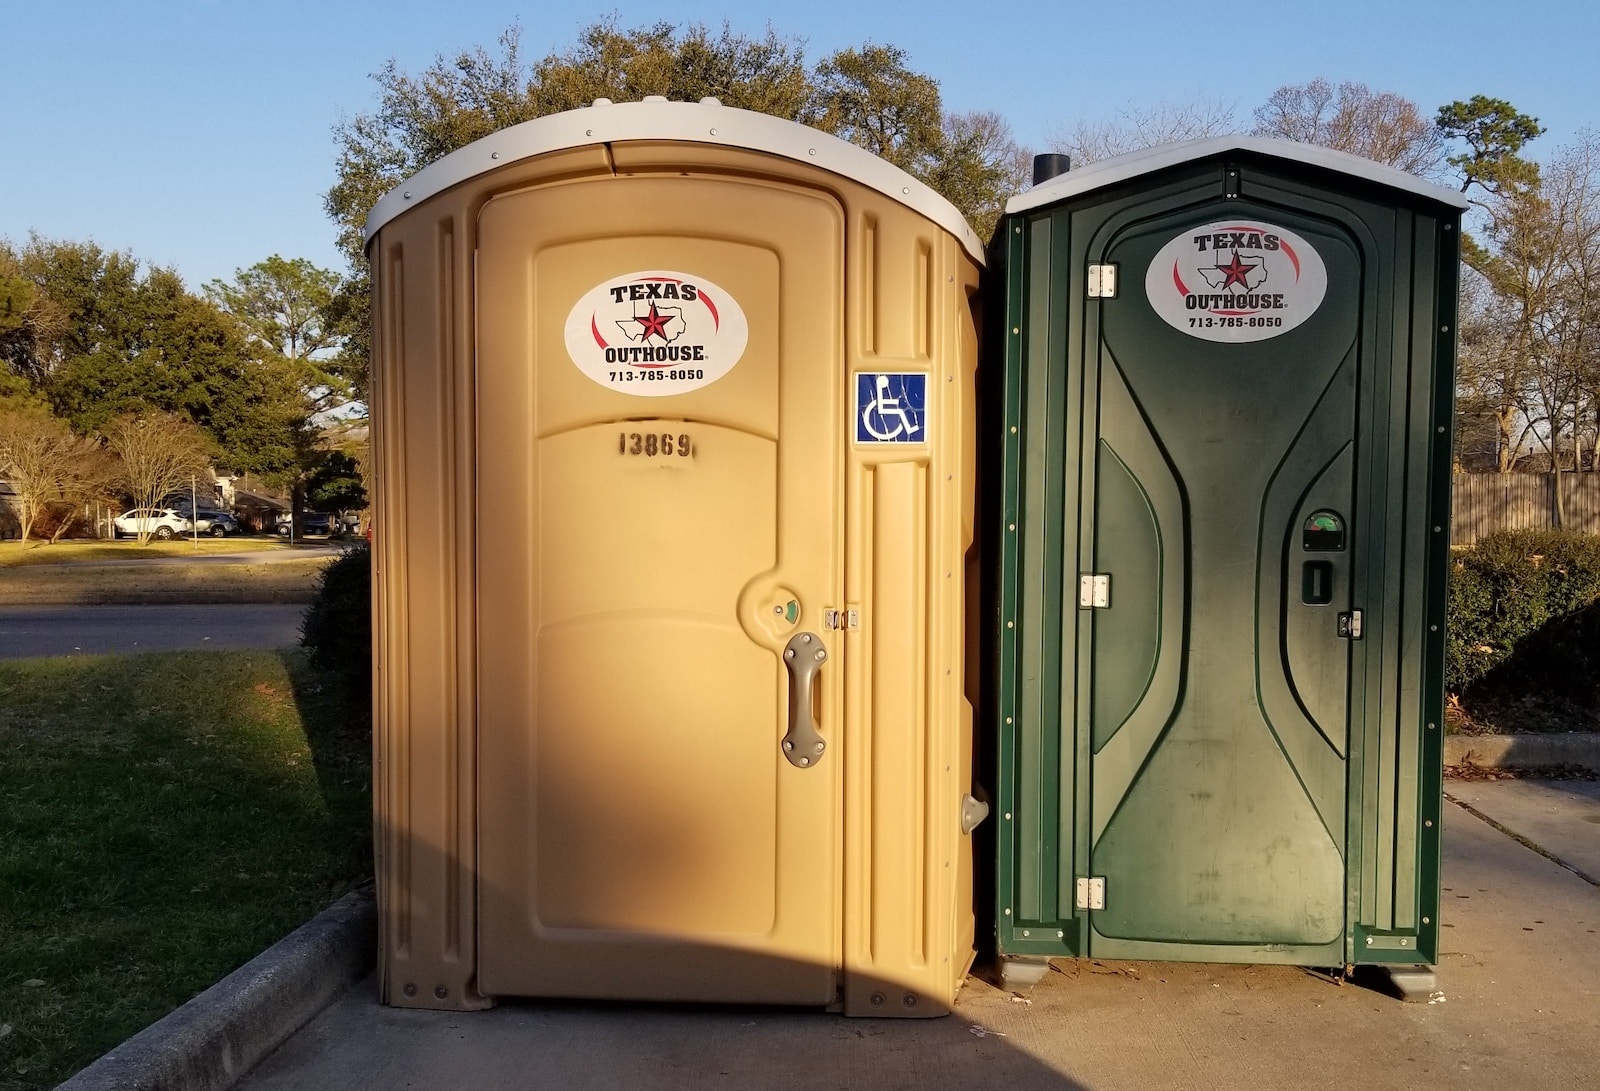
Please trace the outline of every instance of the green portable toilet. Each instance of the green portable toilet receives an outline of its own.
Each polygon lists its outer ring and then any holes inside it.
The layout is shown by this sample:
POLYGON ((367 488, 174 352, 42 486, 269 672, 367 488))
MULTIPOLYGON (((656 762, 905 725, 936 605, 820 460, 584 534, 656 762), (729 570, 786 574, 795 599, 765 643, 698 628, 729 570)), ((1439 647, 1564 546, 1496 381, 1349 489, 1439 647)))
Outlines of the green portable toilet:
POLYGON ((997 945, 1007 977, 1020 982, 1048 956, 1411 967, 1395 979, 1428 987, 1438 948, 1442 690, 1460 195, 1385 166, 1318 147, 1238 136, 1170 144, 1066 172, 1011 200, 996 233, 994 263, 1004 282, 1003 372, 989 392, 1001 490, 990 507, 993 647, 990 708, 997 740, 997 945))

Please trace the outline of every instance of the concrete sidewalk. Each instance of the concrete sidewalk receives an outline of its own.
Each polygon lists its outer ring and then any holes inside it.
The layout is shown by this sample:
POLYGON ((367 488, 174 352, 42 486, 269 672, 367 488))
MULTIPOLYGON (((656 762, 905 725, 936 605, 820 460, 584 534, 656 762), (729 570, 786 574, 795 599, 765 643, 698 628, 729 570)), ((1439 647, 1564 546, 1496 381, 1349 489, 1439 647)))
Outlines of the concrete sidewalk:
MULTIPOLYGON (((403 1011, 377 1006, 371 981, 354 988, 286 1043, 239 1086, 260 1090, 299 1088, 748 1087, 979 1088, 983 1087, 1129 1089, 1166 1088, 1442 1088, 1597 1087, 1600 1074, 1600 889, 1463 810, 1452 806, 1446 814, 1443 924, 1447 941, 1439 969, 1442 996, 1431 1004, 1405 1004, 1354 986, 1339 986, 1296 968, 1130 963, 1062 963, 1024 1002, 979 981, 968 982, 954 1016, 930 1021, 851 1020, 808 1012, 523 1001, 468 1015, 403 1011)), ((1542 802, 1581 813, 1594 786, 1573 782, 1501 781, 1472 786, 1484 812, 1542 802)))
POLYGON ((1516 837, 1522 838, 1594 883, 1600 884, 1600 781, 1518 779, 1510 781, 1446 781, 1446 798, 1464 805, 1516 837))

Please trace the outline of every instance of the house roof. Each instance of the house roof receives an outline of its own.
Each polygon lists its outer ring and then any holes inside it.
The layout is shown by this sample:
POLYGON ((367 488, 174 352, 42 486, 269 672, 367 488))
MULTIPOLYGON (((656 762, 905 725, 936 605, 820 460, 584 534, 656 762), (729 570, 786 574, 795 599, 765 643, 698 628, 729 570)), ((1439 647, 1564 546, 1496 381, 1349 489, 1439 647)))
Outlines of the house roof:
POLYGON ((235 487, 235 506, 246 506, 279 511, 289 510, 289 504, 285 501, 270 497, 248 490, 235 487))

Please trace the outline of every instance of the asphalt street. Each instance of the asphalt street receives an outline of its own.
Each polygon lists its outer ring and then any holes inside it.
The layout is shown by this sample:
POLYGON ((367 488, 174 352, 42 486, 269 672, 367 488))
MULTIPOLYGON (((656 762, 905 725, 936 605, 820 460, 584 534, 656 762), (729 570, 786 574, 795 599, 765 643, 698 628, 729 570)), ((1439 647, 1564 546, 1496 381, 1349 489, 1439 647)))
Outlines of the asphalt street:
POLYGON ((91 606, 0 606, 0 660, 63 655, 121 654, 168 650, 208 648, 268 648, 296 644, 305 607, 297 604, 254 604, 246 605, 113 605, 91 606))

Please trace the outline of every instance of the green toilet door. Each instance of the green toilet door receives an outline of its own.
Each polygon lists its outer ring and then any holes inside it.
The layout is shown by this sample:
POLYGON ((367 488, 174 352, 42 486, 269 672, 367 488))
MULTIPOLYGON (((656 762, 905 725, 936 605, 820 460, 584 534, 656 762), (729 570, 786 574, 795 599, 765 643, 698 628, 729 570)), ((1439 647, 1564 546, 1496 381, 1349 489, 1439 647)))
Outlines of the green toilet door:
MULTIPOLYGON (((1089 243, 1089 262, 1116 266, 1116 297, 1084 300, 1090 331, 1098 314, 1098 362, 1087 375, 1081 556, 1093 559, 1079 586, 1080 680, 1087 678, 1089 699, 1079 703, 1080 752, 1089 754, 1088 876, 1104 880, 1103 897, 1091 886, 1089 954, 1116 957, 1268 960, 1341 962, 1346 913, 1346 799, 1354 610, 1358 372, 1361 366, 1362 259, 1343 229, 1281 208, 1233 201, 1181 212, 1112 221, 1089 243)), ((1091 285, 1100 271, 1078 270, 1091 285)))

